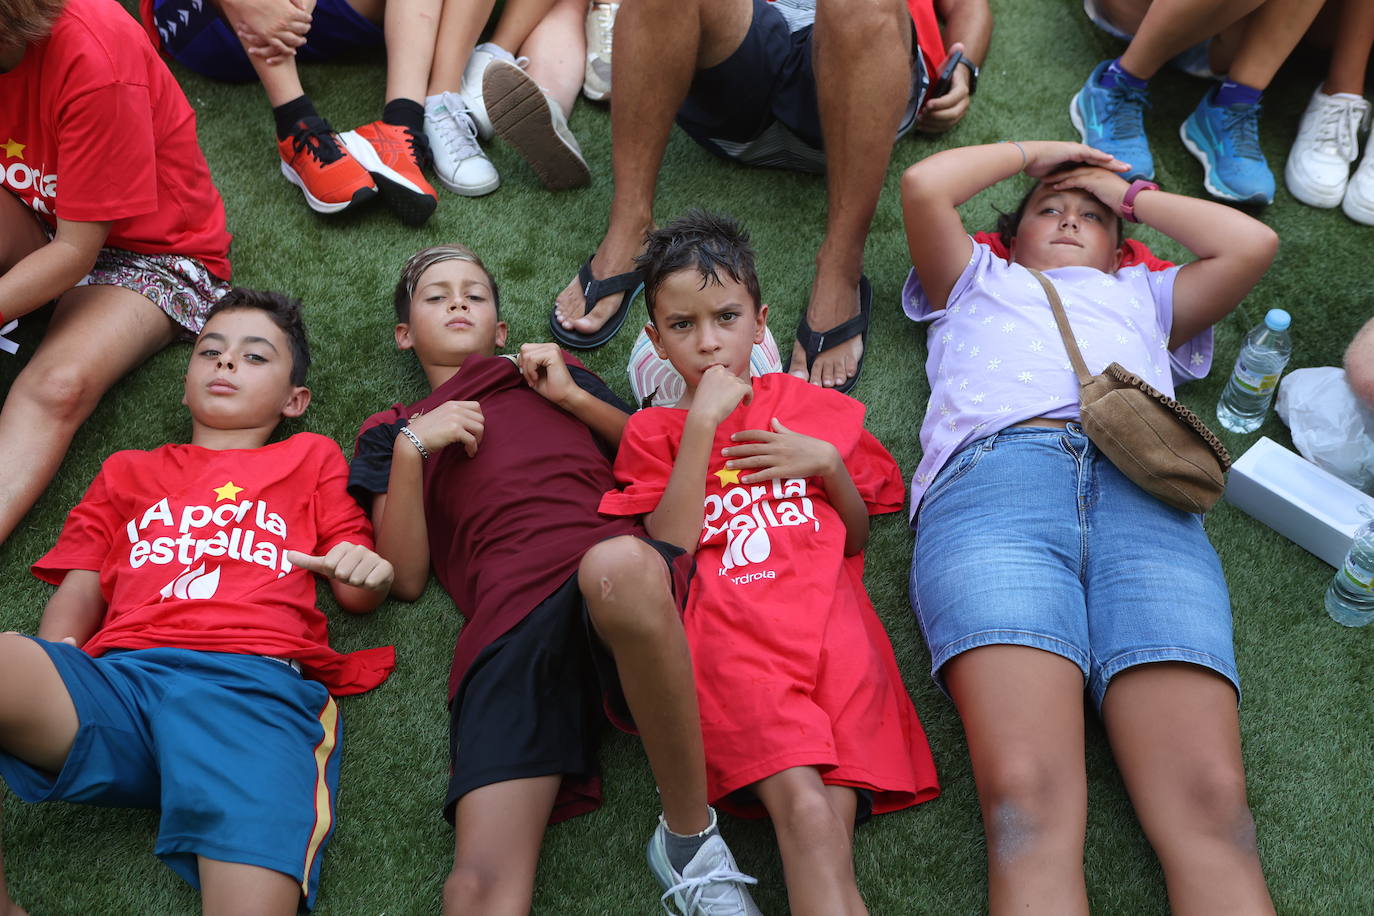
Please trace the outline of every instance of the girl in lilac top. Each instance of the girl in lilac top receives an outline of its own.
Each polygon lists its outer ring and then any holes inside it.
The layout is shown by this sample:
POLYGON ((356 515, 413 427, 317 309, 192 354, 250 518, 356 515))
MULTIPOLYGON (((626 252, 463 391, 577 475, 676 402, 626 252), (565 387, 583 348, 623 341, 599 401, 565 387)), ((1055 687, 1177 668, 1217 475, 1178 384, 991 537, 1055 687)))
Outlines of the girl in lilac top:
POLYGON ((1046 296, 1028 268, 1042 270, 1057 288, 1090 372, 1116 361, 1168 394, 1176 382, 1204 376, 1211 363, 1211 325, 1229 313, 1267 270, 1278 244, 1274 232, 1236 209, 1121 180, 1126 165, 1083 144, 1023 141, 940 152, 908 169, 902 182, 904 214, 913 267, 902 300, 908 317, 929 324, 927 372, 932 390, 920 437, 925 454, 911 485, 916 533, 911 598, 932 656, 932 674, 956 703, 965 727, 988 840, 990 911, 1088 912, 1082 864, 1086 815, 1083 697, 1085 687, 1103 719, 1115 758, 1149 840, 1159 856, 1174 911, 1272 913, 1245 793, 1229 600, 1219 562, 1196 516, 1174 509, 1142 491, 1095 449, 1078 427, 1078 386, 1046 296), (1000 229, 1011 261, 967 236, 956 208, 980 191, 1024 171, 1038 182, 1000 229), (1197 256, 1185 266, 1152 272, 1143 265, 1122 268, 1121 216, 1133 214, 1197 256))

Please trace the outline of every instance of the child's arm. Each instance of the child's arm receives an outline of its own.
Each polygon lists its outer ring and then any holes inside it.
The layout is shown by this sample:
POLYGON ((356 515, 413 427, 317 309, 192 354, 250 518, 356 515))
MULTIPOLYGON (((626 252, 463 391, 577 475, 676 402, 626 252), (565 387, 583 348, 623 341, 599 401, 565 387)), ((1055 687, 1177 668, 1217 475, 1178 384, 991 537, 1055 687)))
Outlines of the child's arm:
POLYGON ((99 629, 106 610, 106 603, 100 588, 99 573, 93 570, 75 569, 67 572, 46 606, 37 633, 38 637, 53 642, 69 640, 77 647, 82 646, 99 629))
POLYGON ((393 565, 368 547, 342 541, 322 556, 314 556, 292 550, 287 550, 287 558, 293 565, 327 577, 333 594, 340 607, 352 613, 368 613, 383 601, 390 591, 394 577, 393 565))
POLYGON ((868 510, 836 447, 830 442, 791 431, 774 417, 771 431, 745 430, 731 436, 733 442, 747 443, 726 448, 722 452, 728 459, 725 467, 757 470, 740 478, 740 483, 749 484, 774 479, 820 477, 832 504, 844 522, 846 529, 845 556, 851 556, 865 550, 870 531, 868 510))
POLYGON ((110 222, 87 222, 58 219, 53 239, 21 259, 0 276, 0 313, 7 320, 32 312, 71 289, 90 272, 109 232, 110 222))
MULTIPOLYGON (((414 601, 423 593, 429 577, 430 557, 423 499, 423 456, 407 436, 399 433, 395 439, 387 492, 374 497, 371 513, 378 553, 393 564, 396 572, 391 592, 401 600, 414 601)), ((480 404, 474 401, 450 401, 408 422, 407 426, 432 456, 450 445, 461 444, 469 458, 476 454, 485 427, 480 404)))
POLYGON ((902 177, 903 215, 911 258, 932 309, 941 309, 970 258, 973 247, 956 208, 978 193, 1024 170, 1033 177, 1041 177, 1063 162, 1082 161, 1118 171, 1127 167, 1105 153, 1079 143, 1043 141, 1028 141, 958 148, 937 153, 909 167, 902 177))
MULTIPOLYGON (((1231 206, 1161 191, 1141 191, 1133 202, 1134 214, 1141 221, 1188 248, 1199 259, 1180 268, 1173 289, 1173 318, 1169 343, 1170 349, 1182 345, 1230 313, 1266 272, 1277 251, 1278 237, 1269 227, 1231 206)), ((1121 201, 1130 184, 1114 174, 1101 169, 1086 167, 1055 176, 1055 188, 1082 188, 1120 214, 1121 201)))
POLYGON ((579 386, 572 377, 558 345, 551 343, 523 344, 516 362, 527 384, 540 395, 574 416, 586 425, 600 438, 614 449, 618 448, 628 417, 624 412, 596 397, 579 386))
POLYGON ((717 427, 739 404, 752 396, 752 385, 718 364, 707 369, 693 394, 677 455, 666 487, 657 507, 645 519, 645 526, 651 537, 679 546, 690 554, 694 553, 700 540, 704 516, 705 482, 717 427))

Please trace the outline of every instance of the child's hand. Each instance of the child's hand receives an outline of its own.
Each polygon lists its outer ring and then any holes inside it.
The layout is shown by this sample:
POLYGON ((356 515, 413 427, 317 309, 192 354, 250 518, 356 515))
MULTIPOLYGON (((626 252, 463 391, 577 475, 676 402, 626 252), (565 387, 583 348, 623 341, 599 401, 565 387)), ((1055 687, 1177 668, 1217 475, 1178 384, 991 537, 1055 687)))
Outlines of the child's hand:
POLYGON ((275 64, 295 55, 297 48, 304 44, 312 24, 313 2, 308 3, 301 0, 221 0, 221 8, 247 53, 270 64, 275 64))
POLYGON ((296 550, 288 550, 286 559, 296 566, 348 585, 385 593, 390 589, 394 576, 392 564, 367 547, 342 541, 322 557, 312 556, 296 550))
POLYGON ((756 430, 744 430, 731 436, 732 441, 746 444, 731 446, 721 451, 727 459, 726 468, 759 469, 755 472, 741 476, 740 482, 746 484, 775 479, 827 476, 835 472, 841 465, 840 455, 834 445, 829 442, 789 430, 775 417, 771 423, 772 431, 756 430))
POLYGON ((1034 178, 1043 178, 1057 167, 1067 162, 1079 162, 1116 172, 1125 171, 1130 167, 1107 153, 1081 143, 1054 141, 1022 141, 1018 143, 1026 157, 1025 173, 1034 178))
POLYGON ((741 403, 748 403, 752 398, 752 384, 748 380, 740 378, 723 366, 715 365, 707 369, 693 394, 689 415, 701 416, 716 427, 741 403))
POLYGON ((572 378, 559 347, 553 343, 527 344, 522 345, 515 363, 529 387, 551 402, 563 406, 581 390, 572 378))
POLYGON ((1052 187, 1058 190, 1080 189, 1090 193, 1119 216, 1125 193, 1131 185, 1112 170, 1086 165, 1053 176, 1048 180, 1052 187))
POLYGON ((461 443, 468 457, 475 457, 482 438, 484 429, 484 416, 479 403, 475 401, 448 401, 436 408, 409 421, 407 425, 430 453, 435 453, 451 444, 461 443))

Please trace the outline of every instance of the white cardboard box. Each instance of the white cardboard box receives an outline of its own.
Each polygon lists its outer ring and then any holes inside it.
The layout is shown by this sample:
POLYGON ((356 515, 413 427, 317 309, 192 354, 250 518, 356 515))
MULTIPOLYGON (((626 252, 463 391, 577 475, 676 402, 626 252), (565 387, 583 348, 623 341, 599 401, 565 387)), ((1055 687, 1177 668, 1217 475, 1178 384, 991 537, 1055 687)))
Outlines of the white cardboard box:
POLYGON ((1359 508, 1362 504, 1374 513, 1374 499, 1266 437, 1262 437, 1232 465, 1224 495, 1226 500, 1334 567, 1342 565, 1356 529, 1366 521, 1359 508))

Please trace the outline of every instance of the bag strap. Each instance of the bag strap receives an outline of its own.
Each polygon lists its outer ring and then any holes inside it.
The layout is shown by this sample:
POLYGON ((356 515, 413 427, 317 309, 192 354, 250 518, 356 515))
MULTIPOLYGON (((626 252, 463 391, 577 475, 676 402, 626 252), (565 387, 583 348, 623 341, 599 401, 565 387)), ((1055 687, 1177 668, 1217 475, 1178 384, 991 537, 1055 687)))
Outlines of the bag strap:
POLYGON ((1075 339, 1061 300, 1054 285, 1042 272, 1032 268, 1027 268, 1043 287, 1049 301, 1069 358, 1080 384, 1087 385, 1092 377, 1088 370, 1075 339))

